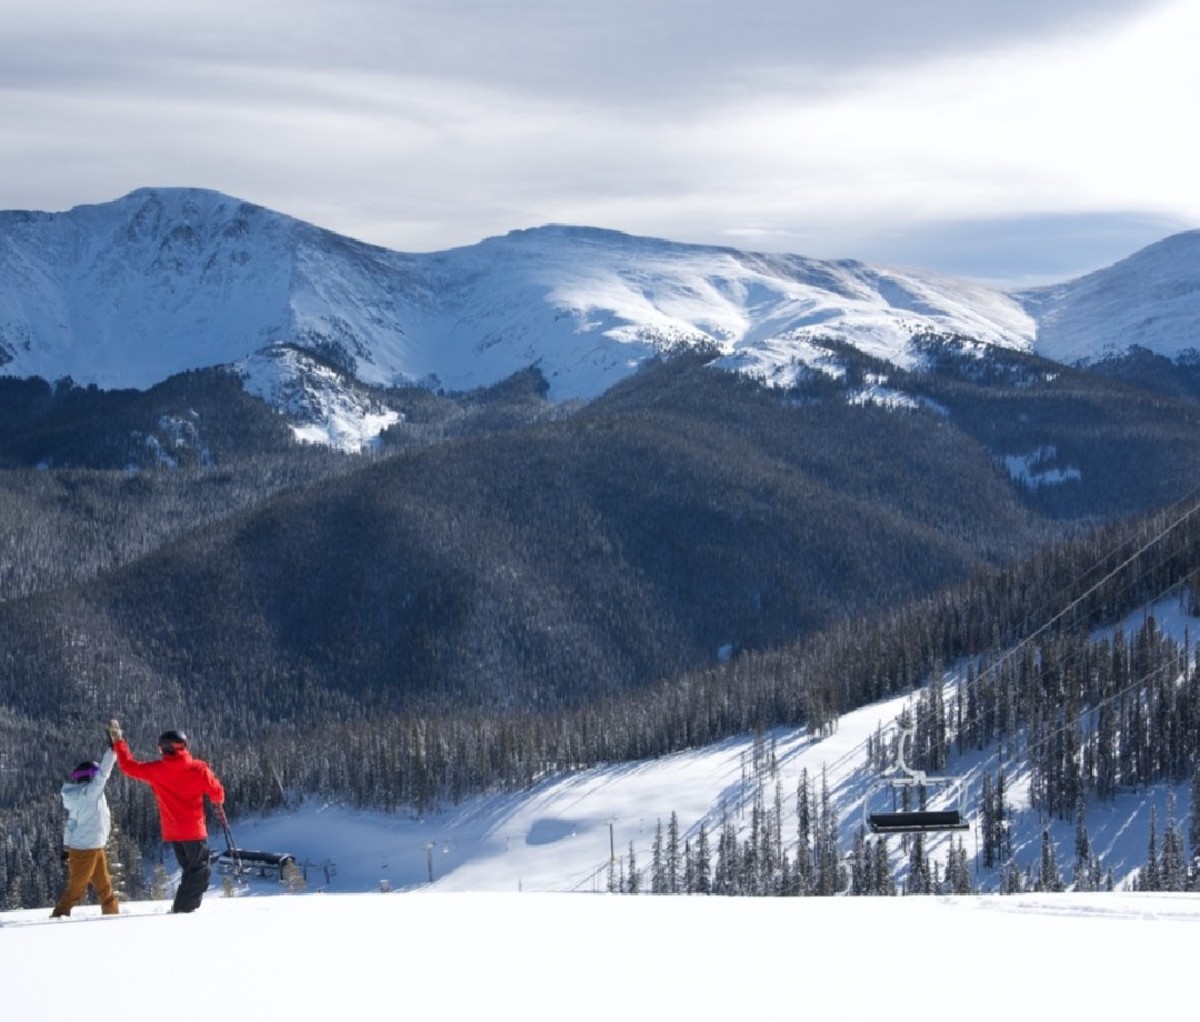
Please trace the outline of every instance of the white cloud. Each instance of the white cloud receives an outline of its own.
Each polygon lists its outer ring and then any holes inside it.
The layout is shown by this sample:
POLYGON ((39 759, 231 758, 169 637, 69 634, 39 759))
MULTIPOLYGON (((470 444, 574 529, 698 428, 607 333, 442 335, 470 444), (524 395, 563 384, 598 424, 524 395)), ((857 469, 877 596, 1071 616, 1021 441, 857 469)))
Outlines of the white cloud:
POLYGON ((6 169, 0 208, 58 208, 110 199, 143 184, 211 187, 388 247, 419 251, 472 243, 490 234, 552 221, 592 224, 689 241, 720 242, 816 255, 905 257, 900 237, 963 220, 982 226, 1007 217, 1097 214, 1176 224, 1200 221, 1195 134, 1188 126, 1200 78, 1192 59, 1200 18, 1190 0, 1151 3, 1013 0, 1005 5, 928 0, 903 5, 857 0, 837 5, 758 0, 742 3, 612 0, 604 5, 472 0, 192 2, 19 5, 0 0, 7 30, 0 42, 0 157, 6 169))

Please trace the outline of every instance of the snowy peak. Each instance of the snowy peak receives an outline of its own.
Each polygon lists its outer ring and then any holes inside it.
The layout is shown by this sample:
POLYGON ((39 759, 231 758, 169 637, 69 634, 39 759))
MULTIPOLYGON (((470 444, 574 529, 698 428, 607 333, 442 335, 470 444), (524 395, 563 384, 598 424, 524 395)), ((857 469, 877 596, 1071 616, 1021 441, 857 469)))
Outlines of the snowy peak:
MULTIPOLYGON (((933 272, 676 243, 601 229, 557 224, 518 231, 445 252, 409 255, 371 246, 210 190, 147 188, 107 204, 80 206, 63 213, 0 213, 0 372, 142 389, 189 368, 240 364, 260 352, 305 351, 354 382, 382 386, 414 384, 464 391, 492 384, 533 366, 545 377, 551 400, 595 397, 657 355, 697 346, 714 353, 718 366, 786 387, 806 374, 839 372, 830 347, 845 343, 894 366, 921 368, 924 337, 938 335, 970 340, 965 353, 996 345, 1078 362, 1136 342, 1171 355, 1193 347, 1200 307, 1195 276, 1198 232, 1166 240, 1103 272, 1054 288, 1010 294, 933 272)), ((290 388, 279 378, 262 392, 281 394, 290 388)), ((267 356, 281 372, 297 361, 267 356)))
POLYGON ((399 292, 404 259, 216 192, 193 189, 142 189, 110 204, 78 207, 62 214, 8 215, 0 221, 0 361, 6 374, 74 379, 108 388, 145 388, 187 369, 229 364, 271 345, 297 342, 354 373, 378 383, 369 371, 375 351, 401 329, 386 313, 399 292))
POLYGON ((0 222, 0 358, 8 362, 5 372, 54 379, 65 376, 107 387, 147 387, 183 370, 226 362, 285 334, 289 329, 290 221, 215 193, 195 190, 140 190, 110 204, 79 207, 60 215, 44 215, 19 222, 0 222))
POLYGON ((1084 364, 1123 354, 1136 345, 1173 360, 1195 353, 1200 346, 1200 229, 1176 234, 1149 246, 1110 267, 1063 284, 1019 292, 1014 295, 1037 322, 1037 351, 1052 360, 1073 364, 1084 364))
MULTIPOLYGON (((986 343, 1028 350, 1033 338, 1033 321, 1012 298, 981 286, 925 271, 875 268, 854 261, 828 262, 795 256, 749 253, 729 248, 688 245, 588 228, 556 225, 511 233, 447 255, 471 266, 476 305, 487 304, 486 290, 529 291, 534 302, 548 305, 556 323, 567 317, 571 334, 543 352, 547 359, 579 337, 594 351, 607 351, 621 363, 636 364, 650 356, 685 345, 709 345, 725 356, 725 366, 752 373, 769 382, 785 382, 815 340, 846 342, 894 364, 910 367, 920 360, 913 339, 930 333, 968 336, 986 343)), ((553 393, 593 396, 616 379, 586 380, 575 365, 574 381, 566 379, 569 366, 547 366, 553 393)))

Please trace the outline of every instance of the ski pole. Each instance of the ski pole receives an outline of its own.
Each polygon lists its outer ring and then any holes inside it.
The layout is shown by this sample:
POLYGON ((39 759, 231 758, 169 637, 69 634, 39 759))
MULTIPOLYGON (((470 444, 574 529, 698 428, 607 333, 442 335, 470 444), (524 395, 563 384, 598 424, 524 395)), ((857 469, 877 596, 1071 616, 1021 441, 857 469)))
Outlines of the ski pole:
POLYGON ((230 826, 222 804, 218 803, 214 807, 218 818, 222 826, 226 840, 228 853, 234 864, 234 871, 236 876, 241 877, 243 873, 243 868, 240 856, 236 848, 230 826))

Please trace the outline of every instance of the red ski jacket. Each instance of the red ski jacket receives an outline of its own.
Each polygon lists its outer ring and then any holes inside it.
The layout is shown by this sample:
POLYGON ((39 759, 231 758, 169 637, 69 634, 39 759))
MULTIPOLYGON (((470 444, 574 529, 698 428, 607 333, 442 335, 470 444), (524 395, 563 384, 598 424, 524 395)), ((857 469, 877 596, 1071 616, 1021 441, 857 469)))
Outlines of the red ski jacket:
POLYGON ((162 838, 165 842, 203 840, 207 838, 203 799, 206 794, 214 804, 222 804, 225 796, 223 785, 204 761, 196 759, 185 749, 151 762, 140 762, 132 757, 126 741, 122 740, 113 745, 121 770, 128 776, 148 783, 154 792, 160 815, 162 838))

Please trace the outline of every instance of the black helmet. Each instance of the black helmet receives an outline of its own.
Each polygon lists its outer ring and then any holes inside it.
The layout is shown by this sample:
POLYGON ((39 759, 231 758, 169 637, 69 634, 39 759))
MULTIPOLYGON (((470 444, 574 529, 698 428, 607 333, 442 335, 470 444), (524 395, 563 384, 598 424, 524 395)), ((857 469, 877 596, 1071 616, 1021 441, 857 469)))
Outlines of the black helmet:
POLYGON ((181 749, 187 749, 188 741, 186 734, 181 731, 172 729, 163 732, 158 738, 158 745, 163 755, 171 755, 181 749))
POLYGON ((100 766, 97 762, 91 761, 80 762, 70 775, 71 780, 76 783, 85 782, 89 782, 100 771, 100 766))

